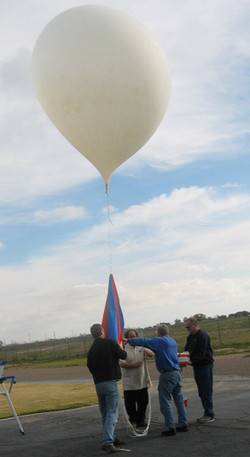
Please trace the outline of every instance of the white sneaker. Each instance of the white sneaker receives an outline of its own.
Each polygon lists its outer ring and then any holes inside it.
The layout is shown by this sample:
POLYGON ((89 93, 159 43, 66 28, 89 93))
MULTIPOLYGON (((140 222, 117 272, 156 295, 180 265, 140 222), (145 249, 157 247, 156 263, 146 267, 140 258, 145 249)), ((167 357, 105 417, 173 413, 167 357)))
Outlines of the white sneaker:
POLYGON ((197 422, 203 424, 207 423, 212 422, 215 420, 214 417, 204 415, 204 416, 198 419, 197 418, 197 422))

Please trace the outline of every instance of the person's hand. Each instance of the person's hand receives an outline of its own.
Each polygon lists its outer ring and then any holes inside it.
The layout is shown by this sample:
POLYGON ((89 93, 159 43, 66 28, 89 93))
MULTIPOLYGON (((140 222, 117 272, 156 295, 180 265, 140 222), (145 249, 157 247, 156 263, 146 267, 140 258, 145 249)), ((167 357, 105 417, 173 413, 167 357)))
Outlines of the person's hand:
POLYGON ((133 366, 136 367, 136 368, 141 366, 142 364, 142 362, 140 361, 136 361, 138 362, 134 362, 133 366))

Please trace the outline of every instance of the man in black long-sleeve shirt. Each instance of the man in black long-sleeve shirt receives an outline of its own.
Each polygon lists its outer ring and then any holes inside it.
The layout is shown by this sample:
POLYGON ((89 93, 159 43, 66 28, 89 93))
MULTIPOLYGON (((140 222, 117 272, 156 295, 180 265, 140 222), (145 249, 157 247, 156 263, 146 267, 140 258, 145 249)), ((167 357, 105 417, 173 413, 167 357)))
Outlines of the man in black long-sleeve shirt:
POLYGON ((205 331, 200 329, 196 318, 190 317, 185 322, 185 326, 189 332, 185 348, 190 354, 190 360, 193 366, 194 376, 198 388, 198 392, 204 409, 204 416, 198 419, 197 422, 205 424, 214 421, 213 398, 213 352, 209 336, 205 331))
POLYGON ((94 324, 91 328, 91 333, 94 338, 94 341, 88 353, 87 362, 88 367, 93 376, 99 403, 103 426, 103 442, 102 449, 111 453, 121 450, 115 446, 116 442, 114 436, 115 426, 117 419, 120 395, 117 383, 121 378, 121 371, 119 363, 118 364, 119 359, 126 359, 127 353, 123 350, 121 348, 116 341, 110 338, 105 338, 105 333, 103 327, 99 324, 94 324))

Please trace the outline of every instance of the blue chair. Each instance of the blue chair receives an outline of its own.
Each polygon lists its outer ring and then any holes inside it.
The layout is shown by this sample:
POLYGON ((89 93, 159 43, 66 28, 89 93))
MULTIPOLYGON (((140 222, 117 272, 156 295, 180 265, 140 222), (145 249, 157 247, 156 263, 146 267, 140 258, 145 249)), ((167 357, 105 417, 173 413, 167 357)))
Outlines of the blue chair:
POLYGON ((10 398, 10 394, 12 389, 13 384, 17 383, 15 382, 15 376, 3 376, 3 372, 6 365, 8 361, 4 360, 6 361, 1 361, 0 366, 0 384, 3 390, 0 394, 6 396, 7 400, 15 418, 17 422, 21 434, 24 434, 24 431, 15 410, 11 400, 10 398), (7 390, 5 385, 5 381, 9 381, 9 389, 7 390))

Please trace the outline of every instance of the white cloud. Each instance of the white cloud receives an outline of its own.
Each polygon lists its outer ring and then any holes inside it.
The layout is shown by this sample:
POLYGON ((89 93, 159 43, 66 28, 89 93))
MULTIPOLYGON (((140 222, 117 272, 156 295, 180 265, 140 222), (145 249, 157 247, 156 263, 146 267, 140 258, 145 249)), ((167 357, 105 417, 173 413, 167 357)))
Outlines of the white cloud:
POLYGON ((55 208, 51 210, 39 210, 34 213, 34 216, 35 220, 40 221, 52 221, 56 222, 65 221, 71 221, 79 219, 82 219, 86 217, 86 210, 82 207, 66 206, 68 207, 55 208))
MULTIPOLYGON (((236 309, 247 308, 250 285, 248 274, 249 231, 250 227, 249 212, 250 200, 249 195, 221 195, 218 189, 207 189, 191 188, 173 191, 169 196, 162 195, 140 205, 133 206, 116 214, 112 224, 112 261, 115 277, 126 321, 134 325, 151 325, 160 321, 169 321, 199 312, 209 315, 228 314, 236 309), (245 219, 238 223, 235 216, 245 204, 245 219), (141 230, 137 233, 138 225, 141 230)), ((104 242, 104 230, 102 224, 87 230, 77 236, 69 238, 49 251, 47 256, 30 258, 26 265, 1 269, 1 292, 8 310, 6 326, 9 332, 14 332, 17 323, 23 327, 27 334, 41 321, 48 335, 54 332, 59 336, 65 334, 65 328, 69 327, 80 333, 88 331, 91 322, 101 320, 106 297, 108 281, 108 248, 104 242), (9 284, 15 284, 14 290, 9 284)))

